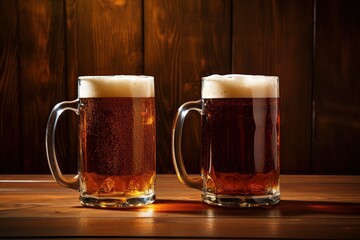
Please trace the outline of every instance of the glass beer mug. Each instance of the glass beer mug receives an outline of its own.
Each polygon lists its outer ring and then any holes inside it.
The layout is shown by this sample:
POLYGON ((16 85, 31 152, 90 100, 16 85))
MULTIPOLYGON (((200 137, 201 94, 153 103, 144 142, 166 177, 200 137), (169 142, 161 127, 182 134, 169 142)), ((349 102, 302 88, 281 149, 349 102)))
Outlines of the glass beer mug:
POLYGON ((267 205, 274 205, 280 201, 279 179, 280 169, 280 120, 279 97, 279 81, 277 76, 261 76, 231 74, 227 75, 211 75, 202 79, 201 100, 183 104, 179 109, 175 118, 172 131, 172 152, 173 162, 179 180, 188 186, 202 191, 202 200, 206 203, 213 205, 233 207, 249 207, 267 205), (193 110, 199 112, 201 116, 201 177, 189 177, 186 171, 181 151, 183 124, 188 112, 193 110))
POLYGON ((155 201, 155 192, 154 188, 156 164, 156 138, 154 78, 149 76, 138 76, 123 75, 119 76, 84 76, 78 78, 78 100, 62 102, 56 105, 49 116, 46 132, 46 150, 49 166, 54 179, 62 186, 80 191, 80 201, 82 205, 94 207, 107 207, 114 208, 146 205, 155 201), (55 149, 55 129, 59 116, 66 110, 70 110, 78 114, 79 143, 78 174, 71 179, 64 177, 58 165, 55 149))

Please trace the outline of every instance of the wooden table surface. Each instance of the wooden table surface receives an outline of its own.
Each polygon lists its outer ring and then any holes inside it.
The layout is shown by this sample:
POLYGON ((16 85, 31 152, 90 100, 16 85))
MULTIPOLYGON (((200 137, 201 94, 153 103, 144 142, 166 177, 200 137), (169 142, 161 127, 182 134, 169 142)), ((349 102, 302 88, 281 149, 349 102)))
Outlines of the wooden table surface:
POLYGON ((0 175, 0 237, 43 237, 48 238, 55 237, 59 238, 66 237, 103 237, 110 238, 114 237, 185 238, 250 238, 341 239, 360 239, 360 176, 339 176, 289 175, 281 176, 281 201, 276 207, 256 208, 223 208, 206 205, 200 201, 200 192, 183 186, 177 179, 175 175, 158 175, 156 186, 157 199, 154 204, 141 208, 122 209, 116 210, 87 208, 80 205, 77 191, 60 187, 49 175, 0 175))

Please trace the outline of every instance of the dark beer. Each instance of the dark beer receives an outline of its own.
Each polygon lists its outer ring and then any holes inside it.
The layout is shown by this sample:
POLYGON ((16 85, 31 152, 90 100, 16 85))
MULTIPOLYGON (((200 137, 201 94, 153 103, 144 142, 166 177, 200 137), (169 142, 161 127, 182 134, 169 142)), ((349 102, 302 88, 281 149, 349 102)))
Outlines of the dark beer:
POLYGON ((277 77, 267 76, 257 76, 232 74, 233 75, 214 75, 203 78, 202 87, 202 175, 204 184, 203 191, 203 200, 207 203, 226 206, 248 206, 271 205, 276 204, 280 199, 279 177, 280 171, 280 120, 279 97, 279 85, 277 77))
POLYGON ((280 115, 278 107, 279 103, 278 98, 219 98, 217 99, 203 99, 202 132, 202 171, 206 182, 207 192, 224 195, 239 195, 248 196, 273 194, 278 191, 279 181, 279 145, 280 115))

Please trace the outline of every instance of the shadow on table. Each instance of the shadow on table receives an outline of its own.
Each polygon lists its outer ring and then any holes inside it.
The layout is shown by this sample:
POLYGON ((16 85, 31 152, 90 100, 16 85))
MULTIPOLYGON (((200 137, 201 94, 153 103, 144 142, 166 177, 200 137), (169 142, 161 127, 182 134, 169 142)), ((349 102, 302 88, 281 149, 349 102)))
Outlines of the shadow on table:
POLYGON ((192 214, 198 214, 206 216, 255 216, 274 217, 287 216, 316 215, 346 216, 360 215, 360 204, 352 203, 343 203, 308 201, 297 201, 283 200, 276 206, 256 208, 227 208, 208 205, 199 201, 173 200, 157 200, 151 207, 154 212, 165 213, 192 214))

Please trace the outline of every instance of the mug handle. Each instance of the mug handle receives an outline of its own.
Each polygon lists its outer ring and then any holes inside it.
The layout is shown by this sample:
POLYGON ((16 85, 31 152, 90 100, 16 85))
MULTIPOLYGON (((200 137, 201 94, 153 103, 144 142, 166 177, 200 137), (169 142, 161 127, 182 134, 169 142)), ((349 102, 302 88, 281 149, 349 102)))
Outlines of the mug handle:
POLYGON ((194 110, 201 114, 202 103, 201 99, 197 101, 190 101, 185 103, 179 108, 177 112, 173 123, 172 132, 172 155, 173 163, 177 176, 182 183, 189 187, 197 189, 202 191, 203 186, 203 182, 201 177, 189 177, 186 171, 184 164, 182 153, 182 138, 183 126, 186 116, 189 112, 194 110))
POLYGON ((75 175, 73 178, 69 179, 65 178, 62 173, 59 167, 56 155, 55 144, 55 132, 57 123, 60 116, 65 110, 70 110, 74 112, 79 115, 78 105, 80 100, 78 99, 71 101, 64 101, 59 103, 53 108, 51 112, 48 120, 46 129, 45 140, 46 152, 49 166, 52 174, 57 183, 62 186, 65 187, 77 190, 79 190, 79 174, 75 175))

